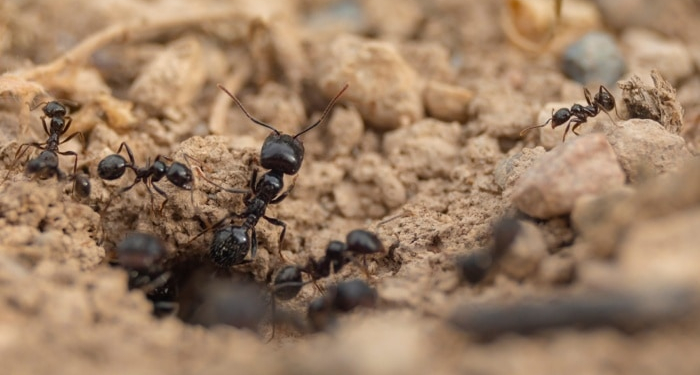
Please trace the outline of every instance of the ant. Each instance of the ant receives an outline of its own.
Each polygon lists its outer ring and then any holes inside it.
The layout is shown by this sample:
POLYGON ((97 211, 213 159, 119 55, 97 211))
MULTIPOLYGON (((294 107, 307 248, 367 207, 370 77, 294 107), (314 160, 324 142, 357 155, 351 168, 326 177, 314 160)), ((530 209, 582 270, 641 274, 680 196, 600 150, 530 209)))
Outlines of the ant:
POLYGON ((161 285, 153 285, 154 280, 162 279, 167 273, 162 270, 162 262, 167 255, 168 251, 164 243, 159 238, 147 233, 138 232, 134 232, 127 235, 117 246, 115 250, 116 262, 127 271, 129 276, 128 281, 129 290, 149 286, 151 290, 161 285))
POLYGON ((84 177, 80 177, 76 174, 78 155, 72 151, 59 151, 59 146, 78 136, 83 139, 82 133, 76 132, 62 140, 60 139, 69 129, 72 123, 72 118, 68 116, 66 107, 58 101, 41 102, 35 106, 30 106, 30 110, 33 110, 44 103, 42 110, 44 114, 40 117, 42 122, 45 133, 48 137, 44 143, 32 142, 21 144, 17 150, 14 161, 7 174, 4 180, 8 178, 10 173, 17 161, 30 147, 34 147, 43 150, 38 157, 30 160, 25 167, 25 173, 36 176, 41 179, 47 179, 55 176, 59 180, 65 179, 66 175, 58 167, 59 164, 58 155, 70 156, 74 157, 74 165, 71 177, 74 181, 73 192, 75 189, 76 185, 80 185, 78 189, 78 194, 81 195, 87 191, 89 196, 89 180, 84 177), (47 124, 47 118, 51 121, 47 124))
POLYGON ((127 168, 133 170, 136 176, 133 182, 129 185, 119 190, 118 194, 128 191, 138 183, 143 182, 146 186, 151 197, 151 205, 153 208, 153 194, 150 188, 153 187, 154 190, 165 198, 158 212, 161 213, 168 200, 168 195, 155 184, 165 177, 174 185, 180 188, 191 191, 193 188, 193 176, 191 170, 184 164, 177 162, 173 162, 168 166, 165 161, 172 161, 172 159, 162 155, 158 155, 152 165, 149 158, 146 166, 140 168, 135 166, 135 161, 131 150, 126 142, 122 142, 120 146, 115 154, 109 155, 100 161, 97 168, 99 177, 105 180, 114 180, 123 176, 127 168), (128 162, 121 154, 122 149, 126 150, 129 160, 128 162))
POLYGON ((264 215, 269 204, 277 204, 284 200, 292 191, 294 183, 284 192, 284 175, 295 175, 301 168, 304 156, 304 147, 302 142, 298 137, 320 125, 326 118, 337 101, 348 87, 347 83, 329 103, 318 120, 295 135, 283 134, 274 127, 259 120, 250 115, 238 98, 221 85, 216 85, 222 90, 233 100, 251 121, 272 131, 263 143, 260 155, 261 166, 269 170, 258 180, 257 169, 254 169, 249 183, 249 190, 231 189, 224 188, 208 180, 212 184, 226 191, 234 193, 246 193, 244 200, 246 208, 242 213, 232 213, 211 227, 216 228, 229 218, 245 219, 241 225, 232 225, 217 231, 211 244, 209 250, 212 261, 223 268, 242 263, 249 250, 254 258, 257 251, 257 240, 255 226, 262 217, 271 224, 282 227, 278 242, 278 249, 280 249, 286 232, 286 224, 281 220, 264 215))
POLYGON ((334 324, 337 313, 349 312, 357 307, 363 306, 372 308, 376 306, 377 298, 377 292, 363 281, 358 279, 338 283, 336 286, 331 287, 326 294, 312 301, 309 305, 307 314, 311 327, 316 331, 321 331, 334 324))
POLYGON ((603 111, 614 121, 608 112, 614 110, 618 116, 615 104, 615 99, 608 89, 601 85, 598 92, 592 97, 590 91, 584 87, 584 95, 588 105, 584 106, 579 104, 575 104, 570 108, 561 108, 555 112, 552 109, 552 115, 544 124, 529 127, 520 131, 520 136, 532 129, 546 126, 551 121, 552 130, 553 129, 567 122, 567 125, 562 138, 562 142, 564 142, 569 129, 576 135, 581 135, 576 131, 579 126, 587 121, 588 117, 594 117, 603 111))
MULTIPOLYGON (((352 255, 363 255, 379 253, 384 251, 384 246, 375 234, 365 230, 358 229, 349 232, 346 238, 346 243, 338 241, 331 241, 326 248, 325 255, 318 260, 310 258, 305 266, 301 267, 294 265, 289 265, 282 268, 278 273, 274 280, 273 285, 276 297, 282 300, 287 300, 295 297, 306 283, 302 282, 302 273, 308 274, 313 282, 319 279, 327 277, 332 273, 338 272, 345 265, 353 261, 352 255)), ((364 272, 368 274, 366 267, 363 267, 364 272)))

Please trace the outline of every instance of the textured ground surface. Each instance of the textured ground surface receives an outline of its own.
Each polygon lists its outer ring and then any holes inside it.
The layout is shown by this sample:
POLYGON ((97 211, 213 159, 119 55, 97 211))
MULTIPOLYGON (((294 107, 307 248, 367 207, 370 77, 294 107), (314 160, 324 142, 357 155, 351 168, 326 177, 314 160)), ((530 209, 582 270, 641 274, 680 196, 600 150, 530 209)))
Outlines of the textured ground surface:
MULTIPOLYGON (((200 1, 73 1, 0 1, 0 168, 4 181, 0 187, 0 361, 6 374, 151 373, 407 373, 698 373, 700 369, 699 271, 700 163, 696 160, 700 139, 700 4, 687 0, 658 9, 660 2, 639 0, 594 2, 565 0, 556 29, 553 1, 267 1, 200 1), (341 315, 334 330, 310 334, 282 324, 271 343, 269 317, 264 308, 257 332, 219 325, 210 328, 186 324, 173 315, 157 319, 142 291, 127 291, 127 273, 107 262, 117 243, 130 231, 150 232, 165 240, 173 273, 196 270, 223 279, 239 274, 266 284, 281 266, 321 256, 327 243, 358 227, 375 231, 389 251, 364 260, 379 297, 377 307, 341 315), (350 85, 326 124, 302 136, 307 153, 290 197, 267 211, 289 225, 280 258, 277 247, 279 228, 262 221, 257 227, 259 250, 253 262, 227 270, 213 270, 206 259, 210 233, 191 240, 208 225, 243 207, 242 198, 197 179, 192 194, 163 181, 159 185, 170 198, 161 215, 153 210, 144 184, 113 198, 134 176, 107 182, 97 179, 97 163, 127 141, 139 166, 161 154, 183 161, 187 155, 198 160, 207 177, 227 187, 246 188, 268 131, 250 122, 216 84, 220 83, 238 95, 250 113, 290 134, 317 120, 324 107, 346 81, 350 85), (521 138, 520 130, 547 120, 554 109, 584 102, 582 84, 562 72, 561 55, 596 61, 605 51, 565 50, 588 31, 607 31, 627 70, 624 76, 585 82, 594 95, 604 83, 616 98, 621 117, 613 121, 602 113, 561 142, 564 127, 534 129, 521 138), (38 110, 27 106, 53 98, 70 100, 73 130, 85 134, 60 146, 79 153, 78 168, 91 176, 92 195, 81 199, 71 196, 69 181, 33 180, 22 173, 27 157, 14 161, 19 144, 45 140, 38 110), (473 285, 461 278, 457 258, 489 251, 498 258, 483 281, 473 285), (494 236, 494 226, 503 216, 518 219, 517 230, 494 236)), ((296 299, 279 304, 282 312, 303 323, 307 304, 321 293, 308 284, 296 299)), ((358 266, 318 282, 323 287, 344 279, 367 278, 358 266)), ((208 294, 188 288, 190 309, 208 294)), ((72 157, 60 157, 61 169, 70 174, 72 157)))

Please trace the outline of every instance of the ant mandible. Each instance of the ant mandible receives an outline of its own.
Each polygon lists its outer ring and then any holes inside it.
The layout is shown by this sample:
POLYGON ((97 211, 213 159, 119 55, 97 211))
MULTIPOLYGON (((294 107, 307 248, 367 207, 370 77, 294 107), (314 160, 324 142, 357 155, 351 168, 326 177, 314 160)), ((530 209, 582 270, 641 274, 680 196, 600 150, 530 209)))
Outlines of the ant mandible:
MULTIPOLYGON (((343 266, 353 261, 352 256, 374 254, 384 252, 384 246, 375 234, 365 230, 357 229, 348 233, 345 243, 338 241, 332 241, 327 245, 324 256, 317 260, 309 258, 305 266, 289 265, 282 268, 274 279, 273 286, 276 297, 282 300, 288 300, 295 297, 306 283, 302 281, 302 273, 308 274, 314 283, 319 279, 327 277, 332 273, 340 271, 343 266)), ((363 266, 363 271, 368 274, 367 270, 363 266)))
POLYGON ((294 182, 286 191, 282 192, 284 185, 284 175, 295 175, 301 168, 304 156, 304 146, 299 137, 322 123, 326 118, 337 101, 348 87, 347 83, 329 103, 318 120, 295 135, 284 134, 272 126, 257 119, 248 113, 238 98, 221 85, 216 85, 222 90, 233 100, 251 121, 272 131, 263 144, 260 155, 261 166, 269 170, 258 180, 256 168, 254 169, 249 183, 249 190, 229 189, 223 189, 233 193, 246 193, 245 202, 246 207, 243 213, 232 213, 211 227, 216 228, 229 218, 245 219, 241 225, 232 225, 219 230, 215 234, 209 250, 212 261, 223 268, 242 263, 250 249, 251 256, 255 257, 257 250, 257 239, 255 231, 255 227, 261 218, 274 225, 282 227, 278 242, 278 249, 280 249, 286 232, 286 224, 281 220, 264 215, 269 204, 278 204, 288 196, 294 187, 294 182))
POLYGON ((29 161, 25 168, 25 173, 36 176, 41 179, 46 179, 56 176, 59 181, 66 177, 64 173, 59 169, 58 155, 70 156, 74 157, 74 163, 73 172, 71 176, 74 180, 74 191, 76 185, 79 185, 78 194, 82 196, 86 193, 89 195, 89 180, 84 176, 78 176, 76 172, 78 156, 74 151, 59 151, 59 146, 64 143, 68 142, 76 136, 83 138, 82 132, 75 132, 62 140, 60 139, 69 129, 72 123, 72 118, 68 116, 66 107, 58 101, 41 102, 35 106, 30 106, 30 110, 33 110, 44 103, 43 112, 41 119, 45 133, 48 137, 46 141, 42 143, 34 142, 25 143, 20 145, 15 155, 15 159, 4 180, 7 180, 10 172, 19 159, 31 146, 42 150, 39 156, 29 161), (46 118, 50 118, 50 122, 47 124, 46 118))
POLYGON ((601 85, 598 92, 592 97, 590 91, 584 87, 584 95, 588 105, 584 106, 575 103, 571 108, 561 108, 555 112, 552 110, 552 115, 544 124, 529 127, 520 131, 520 137, 530 130, 546 126, 551 121, 552 130, 553 129, 567 122, 567 125, 562 138, 562 142, 565 141, 566 136, 570 128, 575 135, 581 135, 576 131, 579 126, 587 121, 588 117, 594 117, 603 111, 614 121, 610 115, 609 111, 615 110, 617 115, 615 104, 615 99, 608 89, 601 85))
POLYGON ((136 176, 133 182, 129 185, 119 190, 118 194, 125 192, 134 187, 137 183, 142 182, 146 185, 151 198, 151 205, 153 208, 153 194, 150 188, 152 187, 158 193, 165 198, 159 209, 161 213, 168 200, 167 194, 155 184, 164 177, 174 185, 185 190, 192 190, 193 186, 193 176, 191 170, 184 164, 177 162, 173 162, 168 166, 164 161, 172 161, 172 159, 162 155, 158 155, 152 164, 148 161, 145 167, 136 167, 134 158, 130 147, 123 141, 115 154, 109 155, 100 161, 97 168, 99 177, 105 180, 114 180, 123 176, 127 168, 133 170, 136 176), (121 154, 122 149, 126 150, 129 160, 128 162, 121 154))

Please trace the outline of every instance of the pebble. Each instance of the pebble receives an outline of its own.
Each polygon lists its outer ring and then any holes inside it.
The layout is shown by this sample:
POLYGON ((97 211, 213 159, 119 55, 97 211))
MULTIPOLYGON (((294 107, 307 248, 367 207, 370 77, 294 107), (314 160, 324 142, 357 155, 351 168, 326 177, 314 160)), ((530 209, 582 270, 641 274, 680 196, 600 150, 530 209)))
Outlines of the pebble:
POLYGON ((424 103, 428 112, 433 117, 445 121, 451 121, 466 122, 469 117, 469 104, 474 96, 473 92, 463 88, 435 81, 429 81, 424 91, 424 103))
POLYGON ((637 182, 645 177, 677 170, 683 162, 693 157, 686 146, 685 140, 680 136, 666 131, 661 124, 653 120, 647 119, 631 119, 626 121, 618 122, 617 125, 608 124, 601 126, 618 158, 618 159, 630 182, 637 182))
POLYGON ((626 69, 624 58, 613 37, 606 33, 594 31, 586 34, 577 41, 573 43, 563 52, 561 65, 564 74, 568 77, 584 85, 595 83, 600 83, 611 86, 623 75, 626 69))
POLYGON ((206 74, 201 44, 195 38, 185 37, 169 44, 166 49, 161 52, 143 69, 130 88, 128 95, 129 99, 148 106, 153 109, 178 107, 189 105, 201 91, 206 79, 206 74))
POLYGON ((625 176, 617 160, 615 153, 603 134, 596 133, 582 136, 560 145, 543 156, 517 181, 511 198, 516 207, 526 214, 536 218, 545 219, 570 213, 576 200, 586 194, 599 194, 624 184, 625 176))
POLYGON ((677 84, 694 73, 695 68, 691 54, 688 50, 680 41, 668 40, 653 32, 642 29, 629 29, 624 32, 621 37, 622 44, 626 52, 628 59, 630 71, 644 75, 651 70, 655 69, 659 71, 663 77, 673 84, 677 84))
POLYGON ((422 84, 415 70, 407 63, 393 44, 386 42, 370 40, 343 34, 332 42, 327 55, 319 67, 319 85, 324 93, 330 97, 336 94, 339 88, 348 82, 349 88, 343 96, 342 100, 351 102, 355 105, 366 121, 366 125, 379 130, 390 130, 411 124, 424 116, 422 93, 422 84))
POLYGON ((525 221, 519 221, 520 227, 517 235, 508 248, 498 261, 499 268, 503 273, 516 280, 522 280, 536 273, 542 260, 548 255, 547 248, 543 235, 535 224, 525 221))
POLYGON ((494 181, 502 190, 503 197, 507 199, 512 194, 512 190, 515 184, 523 173, 531 167, 536 160, 546 153, 543 147, 539 146, 534 148, 525 148, 521 151, 501 161, 496 167, 494 171, 494 181))

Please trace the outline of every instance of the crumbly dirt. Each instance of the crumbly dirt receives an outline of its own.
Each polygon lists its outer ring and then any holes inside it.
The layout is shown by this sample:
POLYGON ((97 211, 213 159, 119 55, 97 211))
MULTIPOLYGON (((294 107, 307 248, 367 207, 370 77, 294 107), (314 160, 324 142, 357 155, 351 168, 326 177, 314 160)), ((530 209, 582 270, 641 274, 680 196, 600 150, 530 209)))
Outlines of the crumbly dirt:
MULTIPOLYGON (((645 116, 686 141, 681 158, 665 159, 662 150, 642 159, 651 163, 663 159, 664 170, 639 166, 623 187, 578 197, 565 214, 547 219, 528 218, 510 199, 519 178, 545 153, 542 139, 554 130, 548 126, 521 136, 553 102, 585 104, 581 85, 564 77, 558 62, 563 48, 587 31, 608 29, 619 40, 628 28, 641 28, 639 19, 620 20, 626 1, 612 1, 599 11, 596 2, 565 0, 558 22, 552 1, 331 1, 327 0, 265 1, 75 1, 0 1, 0 172, 4 179, 0 186, 0 361, 6 374, 28 374, 277 373, 402 374, 421 373, 575 373, 694 374, 700 372, 700 302, 700 256, 694 234, 700 224, 700 164, 695 160, 700 140, 700 23, 698 1, 681 1, 649 27, 655 39, 685 46, 693 73, 664 82, 664 71, 629 71, 620 87, 644 91, 635 97, 610 86, 619 106, 653 106, 662 114, 645 116), (264 307, 252 329, 191 324, 180 319, 204 297, 194 275, 180 293, 179 313, 157 317, 143 290, 127 290, 127 273, 113 264, 115 246, 132 230, 162 237, 168 249, 166 266, 176 281, 198 273, 225 279, 240 276, 265 285, 282 266, 321 257, 327 244, 360 227, 376 232, 387 251, 361 259, 276 307, 288 324, 279 324, 270 343, 272 314, 264 307), (325 123, 302 136, 306 151, 302 169, 285 181, 295 189, 283 202, 269 206, 266 214, 287 223, 286 237, 278 249, 279 228, 263 220, 257 225, 258 253, 249 263, 218 270, 208 261, 209 226, 244 207, 242 196, 221 188, 246 189, 254 169, 261 173, 259 150, 269 131, 252 123, 216 85, 220 84, 236 94, 250 114, 292 135, 315 121, 345 82, 350 85, 325 123), (83 135, 59 146, 78 153, 78 170, 91 176, 90 197, 72 196, 70 179, 36 179, 23 173, 27 160, 40 154, 34 147, 15 159, 20 144, 45 141, 39 102, 64 99, 73 121, 67 135, 79 130, 83 135), (192 192, 162 181, 156 184, 168 195, 167 203, 140 183, 122 194, 116 193, 134 180, 131 172, 114 182, 99 179, 96 164, 124 143, 128 144, 139 167, 161 154, 189 165, 196 174, 192 192), (339 315, 336 326, 323 332, 307 333, 306 306, 335 282, 362 277, 378 291, 377 306, 339 315), (460 274, 459 257, 491 249, 497 253, 485 279, 473 286, 460 274), (493 226, 505 217, 517 219, 521 228, 512 244, 494 239, 493 226), (546 319, 518 319, 520 313, 550 317, 546 319)), ((60 170, 71 175, 73 157, 60 156, 60 170)), ((634 10, 654 1, 632 1, 634 10)), ((611 121, 602 113, 591 123, 611 121)), ((624 134, 614 139, 624 146, 624 134)))

